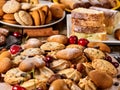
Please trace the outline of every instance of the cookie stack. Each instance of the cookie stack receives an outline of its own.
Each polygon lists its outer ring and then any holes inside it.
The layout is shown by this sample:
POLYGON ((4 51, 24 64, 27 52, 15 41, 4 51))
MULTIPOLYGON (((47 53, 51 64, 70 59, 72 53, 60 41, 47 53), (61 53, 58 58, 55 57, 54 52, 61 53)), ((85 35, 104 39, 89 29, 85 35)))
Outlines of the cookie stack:
POLYGON ((72 12, 71 19, 72 17, 72 35, 75 35, 79 37, 77 38, 87 38, 89 40, 105 40, 107 39, 106 35, 106 31, 104 21, 104 13, 101 11, 92 10, 83 8, 77 8, 76 10, 75 8, 72 12))

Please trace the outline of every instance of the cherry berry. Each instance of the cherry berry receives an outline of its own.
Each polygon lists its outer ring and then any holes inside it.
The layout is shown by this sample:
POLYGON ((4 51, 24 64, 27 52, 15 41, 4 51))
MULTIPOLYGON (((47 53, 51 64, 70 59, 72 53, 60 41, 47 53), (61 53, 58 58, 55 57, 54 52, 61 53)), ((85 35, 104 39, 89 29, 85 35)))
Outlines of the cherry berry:
POLYGON ((112 62, 112 58, 110 56, 106 56, 105 59, 106 60, 110 62, 112 62))
POLYGON ((18 85, 16 85, 12 87, 12 90, 27 90, 25 88, 18 85))
POLYGON ((115 62, 112 62, 112 63, 116 68, 119 67, 119 63, 115 62))
POLYGON ((89 42, 88 40, 84 38, 81 38, 78 40, 78 44, 86 47, 89 42))
POLYGON ((46 63, 51 63, 53 61, 53 57, 49 56, 46 56, 44 60, 46 63))
POLYGON ((77 44, 78 42, 78 37, 76 36, 70 36, 69 39, 68 39, 70 44, 77 44))
POLYGON ((12 54, 16 54, 22 50, 21 46, 17 45, 12 45, 10 48, 11 55, 12 54))
POLYGON ((20 38, 22 36, 20 32, 13 32, 13 36, 17 37, 15 38, 20 38))

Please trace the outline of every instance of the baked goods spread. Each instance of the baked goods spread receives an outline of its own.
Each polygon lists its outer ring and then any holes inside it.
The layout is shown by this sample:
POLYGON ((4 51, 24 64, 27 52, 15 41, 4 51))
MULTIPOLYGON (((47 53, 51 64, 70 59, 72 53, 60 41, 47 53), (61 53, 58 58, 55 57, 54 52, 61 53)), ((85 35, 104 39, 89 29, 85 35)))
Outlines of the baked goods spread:
POLYGON ((7 23, 19 25, 26 26, 36 26, 48 24, 57 20, 63 17, 64 12, 63 7, 64 6, 59 5, 58 4, 56 8, 56 4, 46 5, 40 3, 39 0, 26 0, 20 1, 14 0, 10 0, 8 1, 0 2, 4 4, 0 7, 0 20, 7 23), (7 17, 8 16, 10 17, 7 17))
MULTIPOLYGON (((89 44, 90 42, 87 43, 88 45, 83 46, 83 44, 74 44, 70 42, 70 39, 63 35, 54 35, 49 37, 48 37, 46 42, 42 43, 39 39, 31 38, 27 41, 21 45, 16 45, 16 47, 11 46, 9 50, 5 51, 0 54, 1 59, 0 60, 0 66, 1 78, 4 78, 1 80, 2 84, 1 83, 0 86, 4 83, 7 88, 14 90, 14 88, 16 88, 20 87, 21 89, 24 88, 24 90, 40 90, 38 89, 47 90, 61 90, 62 87, 62 90, 86 90, 90 89, 95 90, 118 90, 119 86, 115 86, 115 83, 120 83, 120 82, 117 77, 118 77, 120 73, 119 64, 115 61, 113 57, 112 57, 103 50, 105 49, 90 47, 89 44), (59 40, 53 37, 60 37, 61 40, 59 40), (68 41, 65 43, 63 43, 64 39, 67 39, 64 41, 68 41), (35 45, 33 42, 36 41, 35 45), (8 83, 9 85, 5 84, 8 83), (27 46, 29 47, 24 47, 27 46)), ((105 44, 101 47, 110 47, 105 44)))

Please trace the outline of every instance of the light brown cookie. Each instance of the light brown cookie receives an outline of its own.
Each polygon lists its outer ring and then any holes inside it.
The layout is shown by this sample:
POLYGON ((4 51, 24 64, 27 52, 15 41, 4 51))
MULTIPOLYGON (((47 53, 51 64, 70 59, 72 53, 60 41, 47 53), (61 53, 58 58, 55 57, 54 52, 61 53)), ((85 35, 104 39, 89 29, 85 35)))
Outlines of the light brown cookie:
POLYGON ((3 19, 8 20, 15 20, 14 15, 14 14, 7 13, 9 14, 4 14, 3 17, 3 19))
POLYGON ((60 50, 56 53, 56 57, 60 59, 69 60, 71 60, 77 58, 83 54, 82 52, 83 51, 77 48, 65 48, 67 49, 60 50))
POLYGON ((31 26, 33 23, 32 18, 28 12, 24 11, 19 11, 19 16, 20 18, 26 25, 31 26))
POLYGON ((29 3, 21 3, 21 9, 24 10, 28 10, 33 6, 29 3))
POLYGON ((44 25, 45 23, 45 12, 40 9, 38 9, 40 19, 41 23, 41 25, 44 25))
POLYGON ((56 42, 66 45, 68 43, 68 39, 67 36, 63 35, 53 35, 47 38, 48 43, 49 42, 56 42))
POLYGON ((2 9, 1 7, 0 10, 0 16, 1 18, 4 14, 3 10, 2 9))
POLYGON ((70 44, 65 47, 67 48, 77 48, 81 50, 85 49, 84 48, 83 46, 75 44, 70 44))
POLYGON ((85 55, 91 60, 93 61, 95 59, 104 59, 105 57, 105 55, 101 50, 93 48, 85 48, 84 51, 85 55))
POLYGON ((14 20, 9 20, 3 19, 2 21, 7 23, 14 24, 19 24, 14 20))
POLYGON ((0 8, 2 8, 2 7, 6 2, 6 0, 0 0, 0 8))
POLYGON ((92 65, 94 69, 101 71, 105 71, 107 73, 112 76, 115 76, 117 73, 117 69, 113 66, 114 65, 109 62, 105 60, 101 59, 97 59, 93 61, 92 60, 92 65))
POLYGON ((111 51, 110 47, 106 44, 101 42, 89 42, 87 45, 87 47, 93 48, 97 48, 104 52, 106 52, 110 53, 111 51))
POLYGON ((31 14, 34 21, 35 26, 41 25, 41 20, 39 19, 41 19, 37 10, 32 11, 32 14, 31 14))
POLYGON ((40 48, 43 50, 48 51, 60 50, 65 48, 65 45, 55 42, 47 42, 44 44, 42 44, 40 48))
POLYGON ((26 81, 30 79, 31 78, 30 73, 24 72, 23 72, 17 68, 13 68, 9 70, 8 70, 5 75, 4 77, 4 81, 9 84, 12 85, 18 84, 18 83, 26 81), (25 77, 22 76, 25 75, 25 77))
POLYGON ((48 5, 43 5, 40 9, 44 11, 46 16, 48 15, 49 9, 48 5))
POLYGON ((47 24, 51 22, 52 20, 52 13, 49 9, 49 11, 46 17, 45 23, 47 24))
POLYGON ((51 8, 50 9, 52 13, 53 18, 56 19, 62 18, 64 11, 63 9, 58 6, 54 5, 53 5, 49 7, 51 8))
POLYGON ((21 7, 20 3, 15 0, 11 0, 9 1, 8 1, 4 4, 2 8, 5 13, 14 13, 18 11, 19 9, 20 11, 20 5, 21 7))

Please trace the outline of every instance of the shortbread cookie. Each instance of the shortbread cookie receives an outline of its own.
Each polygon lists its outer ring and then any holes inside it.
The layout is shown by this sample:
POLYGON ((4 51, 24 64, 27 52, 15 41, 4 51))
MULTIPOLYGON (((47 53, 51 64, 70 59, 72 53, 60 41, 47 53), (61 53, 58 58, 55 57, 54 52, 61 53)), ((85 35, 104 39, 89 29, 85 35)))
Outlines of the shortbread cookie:
POLYGON ((20 5, 21 7, 20 3, 15 0, 11 0, 9 1, 8 1, 4 4, 2 8, 5 13, 14 13, 18 11, 19 9, 20 11, 20 5))
POLYGON ((104 59, 105 58, 105 54, 100 50, 93 48, 88 48, 84 49, 84 52, 87 57, 91 60, 93 61, 95 59, 104 59))
POLYGON ((7 23, 14 24, 19 24, 17 22, 13 20, 9 20, 3 19, 2 21, 7 23))
POLYGON ((15 20, 14 15, 14 14, 7 13, 9 14, 4 14, 3 17, 3 19, 8 20, 15 20))
POLYGON ((65 48, 65 45, 55 42, 47 42, 44 44, 40 46, 42 47, 39 47, 43 50, 48 51, 60 50, 65 48))
POLYGON ((65 48, 67 49, 60 50, 56 53, 56 57, 60 59, 69 60, 71 60, 77 58, 83 54, 82 52, 83 51, 77 48, 65 48))
POLYGON ((109 62, 105 60, 101 59, 96 59, 93 61, 92 62, 93 69, 94 67, 95 69, 100 71, 104 71, 109 74, 109 75, 114 76, 117 74, 117 69, 113 66, 114 65, 109 62))
POLYGON ((4 77, 4 81, 7 83, 11 84, 12 85, 18 84, 25 81, 29 80, 31 78, 30 73, 20 71, 18 68, 13 68, 9 70, 8 70, 5 75, 4 77))
POLYGON ((29 48, 25 50, 21 53, 21 55, 28 56, 29 56, 42 55, 44 52, 38 48, 29 48))

